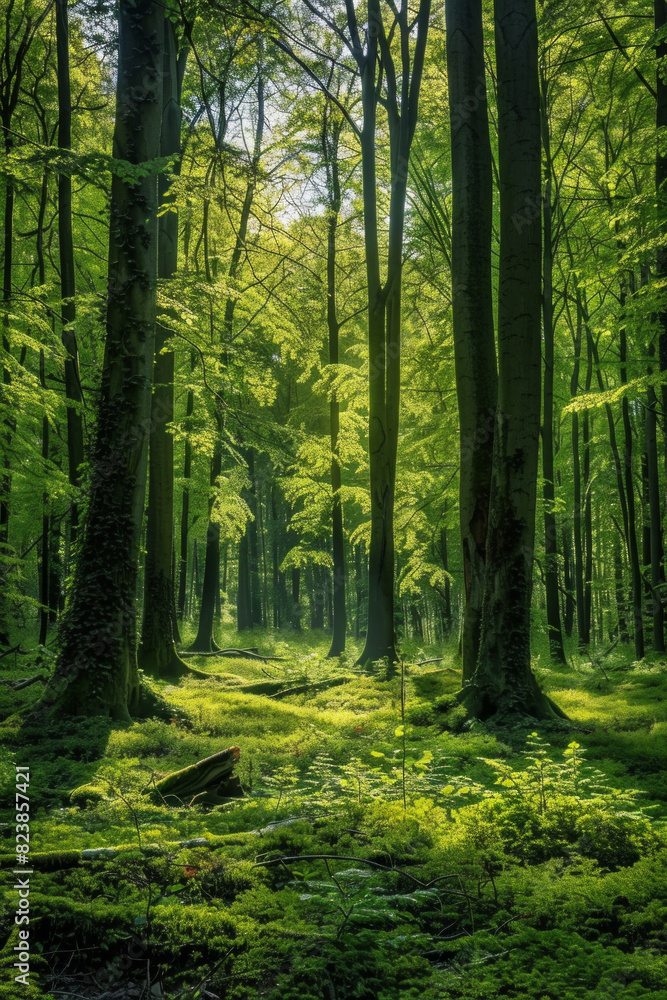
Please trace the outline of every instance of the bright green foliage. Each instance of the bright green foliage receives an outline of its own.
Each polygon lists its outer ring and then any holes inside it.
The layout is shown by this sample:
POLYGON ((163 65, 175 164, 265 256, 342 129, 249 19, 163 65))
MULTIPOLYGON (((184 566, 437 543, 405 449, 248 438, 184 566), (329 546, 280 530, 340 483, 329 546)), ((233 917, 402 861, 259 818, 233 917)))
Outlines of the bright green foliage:
MULTIPOLYGON (((277 700, 239 690, 266 677, 256 662, 218 661, 218 681, 187 680, 181 687, 160 686, 174 714, 116 729, 101 720, 59 728, 58 733, 25 733, 21 752, 10 720, 2 730, 3 774, 10 788, 14 760, 31 760, 31 796, 41 804, 32 821, 39 942, 53 964, 70 960, 70 949, 86 947, 84 964, 69 967, 82 987, 90 970, 111 989, 145 976, 147 941, 151 941, 151 968, 169 998, 205 980, 205 990, 241 1000, 288 997, 321 1000, 323 987, 339 996, 389 1000, 570 997, 659 997, 667 992, 663 942, 667 902, 667 847, 664 834, 664 799, 655 798, 661 760, 640 756, 649 727, 665 727, 664 672, 613 665, 625 669, 622 685, 603 681, 589 666, 570 673, 541 671, 547 689, 569 682, 577 733, 468 725, 458 734, 415 717, 433 700, 435 720, 452 712, 455 672, 406 664, 405 722, 401 722, 401 678, 383 682, 362 673, 337 687, 277 700), (154 780, 233 743, 243 746, 239 772, 247 798, 213 809, 157 807, 143 792, 154 780), (68 803, 68 791, 87 782, 97 790, 84 809, 68 803), (84 861, 79 852, 92 848, 120 849, 84 861), (402 804, 404 738, 406 807, 402 804)), ((338 669, 310 650, 278 647, 286 659, 270 671, 288 685, 319 683, 338 669)), ((48 985, 46 964, 35 958, 34 971, 48 985)), ((6 894, 2 920, 12 918, 12 897, 6 894)), ((5 964, 14 939, 10 935, 2 959, 5 964)))

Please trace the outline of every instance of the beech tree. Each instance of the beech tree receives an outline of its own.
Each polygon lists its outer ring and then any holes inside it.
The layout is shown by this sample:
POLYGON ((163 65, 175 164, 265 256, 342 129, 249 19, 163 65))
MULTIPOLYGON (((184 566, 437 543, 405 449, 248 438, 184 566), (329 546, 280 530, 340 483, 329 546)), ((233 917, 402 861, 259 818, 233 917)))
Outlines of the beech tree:
POLYGON ((111 239, 104 364, 86 515, 69 604, 60 630, 60 646, 55 672, 45 693, 44 704, 52 710, 74 714, 105 714, 125 720, 138 704, 140 694, 136 653, 136 588, 151 417, 151 392, 156 304, 157 227, 157 162, 160 152, 164 50, 164 12, 151 0, 121 0, 118 11, 119 47, 113 158, 118 161, 111 188, 111 239))
POLYGON ((485 77, 484 44, 481 1, 449 0, 446 5, 447 55, 451 133, 452 183, 452 233, 451 242, 453 327, 460 434, 459 510, 463 563, 465 600, 462 639, 462 666, 464 682, 471 678, 477 666, 479 652, 497 388, 491 264, 492 234, 492 168, 485 77))
POLYGON ((530 611, 532 590, 541 389, 541 152, 537 32, 534 0, 496 0, 495 12, 500 200, 500 252, 498 298, 498 403, 495 427, 480 648, 477 667, 462 692, 464 703, 478 719, 519 712, 538 718, 561 713, 539 689, 531 669, 530 611))

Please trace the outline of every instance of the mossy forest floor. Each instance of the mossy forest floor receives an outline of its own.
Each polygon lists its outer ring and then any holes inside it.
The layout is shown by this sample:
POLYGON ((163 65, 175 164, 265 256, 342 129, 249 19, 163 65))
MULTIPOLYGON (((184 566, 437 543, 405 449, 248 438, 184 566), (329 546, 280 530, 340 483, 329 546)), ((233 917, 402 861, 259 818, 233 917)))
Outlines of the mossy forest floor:
MULTIPOLYGON (((354 659, 326 660, 327 638, 267 633, 252 639, 262 650, 285 657, 277 663, 199 657, 188 662, 221 678, 154 687, 173 708, 173 717, 116 728, 101 720, 63 722, 49 732, 25 729, 17 712, 40 697, 40 684, 15 693, 0 687, 0 748, 3 776, 3 867, 6 871, 2 913, 0 997, 107 998, 153 997, 246 1000, 440 1000, 667 998, 667 663, 663 660, 633 662, 629 650, 616 650, 600 664, 577 658, 567 671, 535 666, 541 684, 572 719, 571 725, 501 727, 470 722, 453 698, 461 679, 451 650, 441 663, 416 664, 443 651, 407 648, 404 677, 355 670, 354 659), (242 749, 237 771, 247 795, 222 807, 155 806, 144 793, 154 779, 234 744, 242 749), (13 808, 15 764, 30 768, 30 986, 14 984, 17 939, 13 808), (316 686, 339 675, 349 679, 335 687, 316 686), (276 689, 293 687, 302 692, 275 698, 276 689), (73 806, 69 793, 91 784, 73 806), (265 694, 243 690, 266 683, 265 694)), ((29 675, 21 661, 3 679, 29 675)))

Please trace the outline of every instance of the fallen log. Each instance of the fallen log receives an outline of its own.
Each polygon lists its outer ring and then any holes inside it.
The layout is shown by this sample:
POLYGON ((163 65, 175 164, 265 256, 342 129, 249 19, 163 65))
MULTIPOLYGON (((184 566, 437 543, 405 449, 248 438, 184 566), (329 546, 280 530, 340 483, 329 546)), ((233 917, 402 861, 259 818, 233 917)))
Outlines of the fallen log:
MULTIPOLYGON (((111 861, 126 854, 135 854, 139 851, 145 857, 164 857, 180 850, 192 848, 214 850, 234 846, 242 846, 252 838, 270 835, 274 830, 297 823, 303 822, 305 817, 299 816, 270 823, 265 828, 220 835, 210 835, 177 842, 152 843, 138 846, 137 842, 114 846, 107 846, 77 850, 38 852, 31 851, 29 855, 30 867, 39 871, 56 871, 73 868, 83 863, 91 863, 99 861, 111 861)), ((16 854, 0 854, 0 865, 7 870, 16 866, 16 854)), ((316 819, 311 821, 315 827, 325 821, 316 819)))
POLYGON ((341 685, 355 679, 354 675, 340 676, 319 682, 306 682, 296 686, 285 687, 285 681, 268 681, 239 686, 228 689, 239 693, 261 695, 274 699, 279 699, 284 697, 323 690, 341 685))

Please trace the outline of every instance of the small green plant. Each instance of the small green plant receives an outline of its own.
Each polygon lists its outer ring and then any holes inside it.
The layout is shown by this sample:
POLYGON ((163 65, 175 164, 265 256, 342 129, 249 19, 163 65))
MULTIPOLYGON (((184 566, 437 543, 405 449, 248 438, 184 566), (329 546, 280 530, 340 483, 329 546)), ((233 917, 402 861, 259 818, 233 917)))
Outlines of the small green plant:
POLYGON ((499 791, 486 797, 476 810, 465 817, 479 842, 490 843, 496 838, 504 843, 507 851, 521 860, 535 862, 576 853, 595 858, 602 865, 612 868, 632 863, 658 842, 655 829, 637 804, 638 790, 613 788, 600 771, 585 764, 585 750, 576 742, 571 742, 563 753, 563 760, 552 760, 549 744, 532 732, 528 738, 527 766, 520 768, 495 759, 481 758, 493 771, 499 791))

